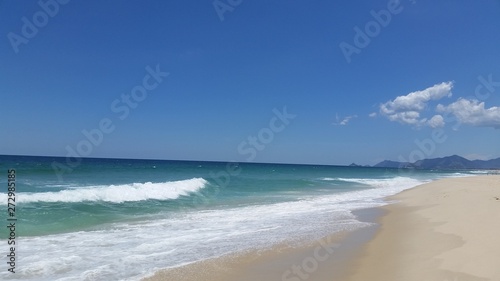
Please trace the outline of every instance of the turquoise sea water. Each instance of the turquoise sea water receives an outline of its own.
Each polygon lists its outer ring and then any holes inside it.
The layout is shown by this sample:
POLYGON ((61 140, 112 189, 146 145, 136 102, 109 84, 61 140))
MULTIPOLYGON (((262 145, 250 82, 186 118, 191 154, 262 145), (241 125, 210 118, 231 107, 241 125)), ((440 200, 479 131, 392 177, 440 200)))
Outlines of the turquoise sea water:
MULTIPOLYGON (((262 248, 278 243, 294 244, 321 238, 325 235, 344 230, 353 230, 369 225, 357 220, 351 211, 384 205, 383 198, 423 183, 445 177, 463 176, 469 172, 420 171, 374 168, 330 166, 205 162, 108 159, 84 159, 71 170, 53 170, 54 163, 66 164, 66 158, 0 156, 0 186, 0 208, 4 208, 1 219, 7 224, 7 169, 16 169, 16 274, 8 272, 6 263, 0 271, 0 278, 7 280, 137 280, 161 268, 172 267, 229 253, 262 248)), ((7 227, 0 229, 0 252, 7 252, 7 227)))

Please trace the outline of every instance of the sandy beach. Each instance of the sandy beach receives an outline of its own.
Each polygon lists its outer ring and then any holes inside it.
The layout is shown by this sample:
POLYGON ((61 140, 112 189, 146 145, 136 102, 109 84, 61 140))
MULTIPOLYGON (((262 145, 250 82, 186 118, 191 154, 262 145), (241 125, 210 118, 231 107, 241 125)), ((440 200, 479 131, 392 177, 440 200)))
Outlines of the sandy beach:
POLYGON ((352 263, 352 274, 347 280, 389 280, 468 281, 500 280, 500 267, 498 262, 500 257, 500 176, 480 176, 474 177, 444 179, 408 190, 390 198, 399 202, 385 207, 389 212, 381 221, 381 229, 374 239, 365 246, 362 255, 352 263))
POLYGON ((351 235, 338 235, 313 242, 300 248, 277 247, 273 249, 211 260, 182 267, 172 270, 164 270, 145 280, 153 281, 160 280, 259 280, 263 281, 270 280, 299 281, 303 280, 364 281, 368 280, 399 281, 469 281, 500 280, 500 240, 500 175, 467 177, 444 179, 410 189, 389 198, 390 204, 382 208, 386 213, 381 217, 379 226, 359 231, 351 235))

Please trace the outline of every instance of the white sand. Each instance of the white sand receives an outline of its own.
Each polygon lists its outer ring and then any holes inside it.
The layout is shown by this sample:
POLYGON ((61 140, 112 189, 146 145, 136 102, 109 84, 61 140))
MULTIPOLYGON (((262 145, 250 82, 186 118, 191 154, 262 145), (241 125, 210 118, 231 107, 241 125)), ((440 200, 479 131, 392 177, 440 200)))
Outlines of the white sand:
POLYGON ((424 280, 429 281, 461 281, 500 280, 500 176, 482 176, 476 177, 445 179, 411 189, 390 198, 401 202, 386 207, 390 212, 382 220, 382 228, 375 238, 366 245, 364 253, 359 259, 353 262, 352 274, 348 280, 420 281, 424 280))

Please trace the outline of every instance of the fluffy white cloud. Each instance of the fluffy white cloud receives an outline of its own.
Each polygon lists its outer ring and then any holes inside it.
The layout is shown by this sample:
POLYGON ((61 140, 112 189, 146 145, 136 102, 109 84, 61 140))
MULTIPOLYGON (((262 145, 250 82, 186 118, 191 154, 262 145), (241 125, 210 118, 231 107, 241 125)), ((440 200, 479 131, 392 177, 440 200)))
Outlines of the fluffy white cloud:
POLYGON ((435 128, 443 127, 445 124, 445 122, 443 116, 439 115, 436 115, 431 118, 431 119, 427 121, 427 123, 430 127, 435 128))
MULTIPOLYGON (((404 96, 399 96, 392 100, 380 105, 380 115, 384 116, 391 121, 398 122, 418 127, 423 126, 428 126, 432 128, 444 127, 446 124, 444 116, 454 116, 459 123, 473 126, 484 127, 492 127, 500 130, 500 107, 495 107, 486 108, 485 103, 474 99, 468 99, 460 98, 456 101, 448 105, 438 104, 436 111, 441 114, 434 115, 429 119, 425 116, 421 116, 431 100, 439 100, 445 97, 450 97, 452 94, 453 82, 444 82, 435 85, 424 90, 410 93, 404 96)), ((376 116, 373 112, 370 116, 376 116)))
POLYGON ((388 114, 388 119, 392 121, 397 121, 402 123, 414 125, 419 125, 417 124, 421 123, 420 117, 420 113, 416 111, 405 111, 403 112, 399 112, 389 115, 388 114))
POLYGON ((439 104, 437 107, 437 111, 445 113, 450 113, 456 117, 458 121, 464 124, 475 126, 488 127, 492 127, 500 130, 500 107, 495 107, 485 108, 485 103, 474 100, 463 99, 459 99, 453 103, 446 106, 439 104))
POLYGON ((380 105, 380 113, 385 116, 390 120, 399 122, 405 124, 420 126, 420 125, 427 124, 431 126, 442 126, 444 121, 439 119, 439 117, 435 116, 429 121, 425 118, 420 118, 420 112, 424 110, 427 106, 427 103, 432 100, 438 100, 452 95, 451 91, 453 87, 453 82, 442 82, 444 83, 437 84, 421 91, 412 92, 404 96, 399 96, 393 100, 380 105))
POLYGON ((370 112, 369 117, 373 118, 377 116, 377 113, 375 112, 372 113, 371 114, 370 112))

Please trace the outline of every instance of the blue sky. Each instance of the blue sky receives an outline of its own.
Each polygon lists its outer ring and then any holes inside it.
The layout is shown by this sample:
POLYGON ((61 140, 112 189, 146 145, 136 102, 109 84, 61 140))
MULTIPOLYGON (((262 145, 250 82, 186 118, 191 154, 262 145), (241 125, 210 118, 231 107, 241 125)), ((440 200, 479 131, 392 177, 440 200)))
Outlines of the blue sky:
POLYGON ((72 153, 77 156, 334 164, 374 164, 384 159, 415 160, 458 154, 474 159, 500 157, 500 32, 500 0, 468 1, 297 1, 230 0, 210 1, 42 1, 0 1, 1 34, 0 47, 0 154, 46 155, 65 156, 72 153))

